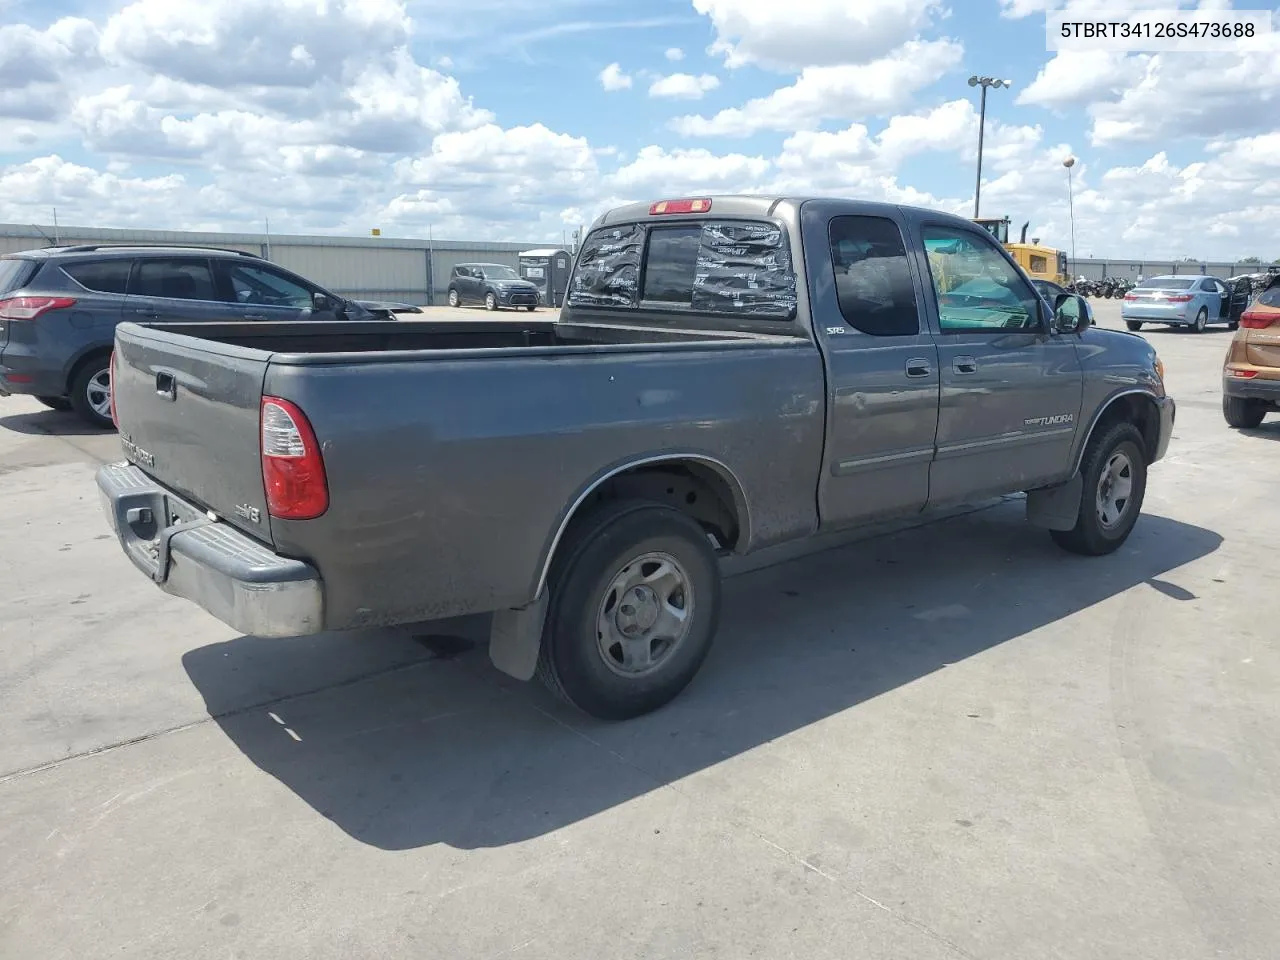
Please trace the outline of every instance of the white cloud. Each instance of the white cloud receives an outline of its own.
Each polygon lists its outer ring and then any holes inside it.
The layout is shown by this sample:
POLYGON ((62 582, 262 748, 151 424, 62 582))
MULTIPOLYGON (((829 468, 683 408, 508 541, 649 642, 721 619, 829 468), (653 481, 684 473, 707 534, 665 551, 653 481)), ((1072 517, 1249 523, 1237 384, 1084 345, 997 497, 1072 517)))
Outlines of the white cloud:
POLYGON ((620 64, 615 62, 608 65, 599 73, 599 80, 604 90, 612 92, 631 88, 633 83, 632 77, 622 71, 620 64))
POLYGON ((677 117, 671 123, 672 129, 686 136, 747 136, 763 130, 789 131, 812 129, 827 119, 848 119, 868 115, 886 115, 908 103, 914 93, 933 83, 960 61, 963 48, 949 40, 933 41, 909 41, 879 60, 864 64, 806 67, 792 85, 777 90, 765 97, 753 99, 741 107, 722 110, 712 117, 692 116, 677 117))
POLYGON ((677 99, 700 99, 708 92, 717 88, 721 83, 716 76, 708 74, 696 75, 680 73, 660 77, 651 84, 648 92, 650 97, 677 99))
POLYGON ((881 56, 917 35, 941 9, 940 0, 807 0, 801 3, 782 3, 777 0, 692 0, 695 11, 709 17, 717 35, 708 52, 723 56, 729 68, 752 64, 778 69, 789 70, 865 62, 881 56))
POLYGON ((665 52, 665 56, 668 61, 676 62, 684 59, 685 57, 684 51, 680 48, 676 47, 670 47, 665 52))

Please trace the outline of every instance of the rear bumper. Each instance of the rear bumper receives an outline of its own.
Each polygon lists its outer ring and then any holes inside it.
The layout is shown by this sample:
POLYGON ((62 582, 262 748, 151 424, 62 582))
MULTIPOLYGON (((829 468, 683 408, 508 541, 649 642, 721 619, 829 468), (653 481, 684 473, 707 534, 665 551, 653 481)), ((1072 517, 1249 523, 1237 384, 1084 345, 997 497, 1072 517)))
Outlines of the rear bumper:
POLYGON ((51 367, 41 359, 17 350, 11 345, 0 349, 0 395, 21 394, 43 396, 61 396, 66 393, 67 387, 62 367, 51 367))
POLYGON ((1264 400, 1274 403, 1280 403, 1280 380, 1267 380, 1256 378, 1246 378, 1223 376, 1223 396, 1239 398, 1264 400))
POLYGON ((317 633, 323 629, 323 583, 317 570, 305 562, 277 556, 270 549, 163 488, 129 462, 103 465, 95 476, 105 514, 129 560, 167 593, 195 602, 212 615, 243 634, 261 637, 290 637, 317 633))
POLYGON ((1175 324, 1190 324, 1194 321, 1195 313, 1191 312, 1184 308, 1132 305, 1126 303, 1122 308, 1121 315, 1123 320, 1129 320, 1175 324))

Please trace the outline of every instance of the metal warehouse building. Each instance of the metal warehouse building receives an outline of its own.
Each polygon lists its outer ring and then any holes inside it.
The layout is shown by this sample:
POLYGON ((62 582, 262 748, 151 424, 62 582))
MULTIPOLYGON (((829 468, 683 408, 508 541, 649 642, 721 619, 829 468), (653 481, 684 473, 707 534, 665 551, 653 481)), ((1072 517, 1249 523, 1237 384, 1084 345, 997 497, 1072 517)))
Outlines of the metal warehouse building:
POLYGON ((444 303, 449 277, 454 264, 477 261, 499 263, 517 268, 519 253, 543 245, 533 241, 528 244, 354 237, 245 234, 66 227, 55 228, 0 223, 0 254, 57 244, 64 245, 94 244, 197 245, 242 250, 257 254, 299 274, 336 293, 355 299, 384 300, 421 304, 444 303))

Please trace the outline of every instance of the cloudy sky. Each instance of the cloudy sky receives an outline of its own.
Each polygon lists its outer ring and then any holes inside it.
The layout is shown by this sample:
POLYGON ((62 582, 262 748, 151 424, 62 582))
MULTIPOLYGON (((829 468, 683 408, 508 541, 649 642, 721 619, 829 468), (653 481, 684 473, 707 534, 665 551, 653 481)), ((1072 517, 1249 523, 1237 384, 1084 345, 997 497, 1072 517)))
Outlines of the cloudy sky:
MULTIPOLYGON (((1280 39, 1250 53, 1046 53, 1046 9, 1173 8, 1172 0, 651 0, 0 0, 0 221, 48 224, 55 206, 62 224, 260 231, 269 217, 272 231, 393 235, 553 241, 615 202, 715 192, 822 193, 931 205, 971 214, 977 122, 971 72, 1010 78, 1015 86, 989 95, 982 213, 1031 222, 1031 234, 1068 249, 1066 155, 1075 154, 1076 249, 1083 256, 1280 257, 1280 39)), ((1181 7, 1230 7, 1206 0, 1181 7)))

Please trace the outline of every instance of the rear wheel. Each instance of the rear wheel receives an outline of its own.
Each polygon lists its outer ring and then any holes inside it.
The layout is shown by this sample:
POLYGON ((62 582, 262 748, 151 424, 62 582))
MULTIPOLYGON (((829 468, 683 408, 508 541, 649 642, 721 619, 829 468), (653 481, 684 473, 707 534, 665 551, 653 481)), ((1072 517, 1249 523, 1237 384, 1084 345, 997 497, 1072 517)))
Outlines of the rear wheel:
POLYGON ((496 296, 491 292, 486 294, 484 302, 487 311, 495 311, 497 308, 497 303, 496 296))
POLYGON ((35 399, 50 409, 58 411, 67 411, 71 409, 70 401, 65 397, 37 396, 35 399))
POLYGON ((1064 549, 1081 555, 1098 556, 1113 552, 1125 542, 1140 514, 1147 477, 1147 464, 1142 435, 1133 424, 1122 421, 1090 440, 1081 466, 1082 480, 1081 502, 1076 525, 1069 531, 1050 530, 1052 538, 1064 549))
POLYGON ((1236 331, 1239 326, 1239 320, 1231 320, 1228 324, 1228 330, 1232 331, 1236 331))
POLYGON ((73 378, 70 387, 69 400, 71 408, 87 423, 95 427, 109 428, 113 426, 110 409, 111 391, 109 356, 104 356, 89 361, 82 365, 73 378))
POLYGON ((550 606, 539 657, 538 674, 552 691, 588 714, 604 720, 623 720, 643 715, 668 703, 690 683, 709 651, 717 628, 720 602, 720 577, 716 558, 704 530, 692 518, 672 508, 646 501, 611 501, 578 522, 557 553, 550 578, 550 606))
POLYGON ((534 312, 536 308, 536 305, 528 305, 526 309, 530 312, 534 312))
POLYGON ((1249 429, 1259 426, 1267 413, 1267 405, 1261 401, 1255 399, 1224 396, 1222 402, 1222 406, 1224 418, 1230 427, 1238 429, 1249 429))
POLYGON ((455 288, 448 291, 448 306, 455 308, 460 307, 461 303, 460 297, 458 292, 455 288))
POLYGON ((1205 332, 1207 325, 1208 314, 1206 308, 1202 307, 1195 317, 1194 326, 1194 332, 1199 333, 1205 332))
POLYGON ((1135 321, 1131 320, 1126 322, 1127 330, 1134 332, 1141 331, 1143 324, 1141 321, 1135 321))

